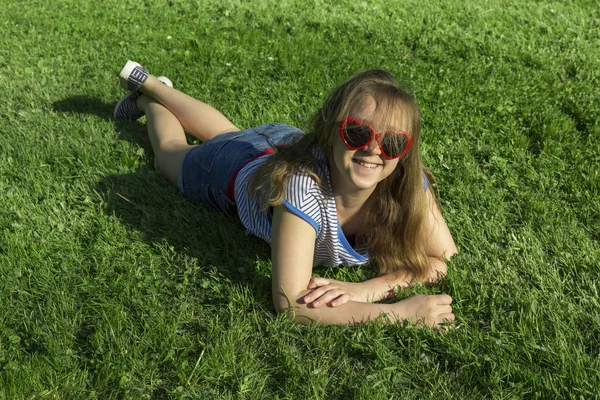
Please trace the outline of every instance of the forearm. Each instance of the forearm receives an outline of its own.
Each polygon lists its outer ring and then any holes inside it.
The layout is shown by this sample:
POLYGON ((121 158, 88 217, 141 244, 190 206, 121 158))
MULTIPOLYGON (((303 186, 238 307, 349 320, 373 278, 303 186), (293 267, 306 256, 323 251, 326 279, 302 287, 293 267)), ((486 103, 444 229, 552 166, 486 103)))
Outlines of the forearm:
MULTIPOLYGON (((365 301, 371 302, 375 302, 397 296, 398 292, 398 288, 403 289, 415 282, 408 273, 402 272, 393 273, 377 277, 363 282, 366 294, 365 301)), ((447 267, 445 262, 438 258, 434 257, 429 257, 429 272, 422 283, 433 283, 437 282, 446 275, 447 267)))
POLYGON ((327 325, 334 324, 346 324, 363 323, 377 318, 383 315, 388 316, 383 320, 389 322, 394 322, 402 318, 397 313, 393 304, 379 304, 351 301, 337 307, 324 306, 320 307, 312 307, 306 304, 302 300, 302 296, 309 292, 303 292, 296 296, 298 299, 287 307, 282 307, 281 310, 286 313, 297 323, 308 324, 314 322, 327 325))

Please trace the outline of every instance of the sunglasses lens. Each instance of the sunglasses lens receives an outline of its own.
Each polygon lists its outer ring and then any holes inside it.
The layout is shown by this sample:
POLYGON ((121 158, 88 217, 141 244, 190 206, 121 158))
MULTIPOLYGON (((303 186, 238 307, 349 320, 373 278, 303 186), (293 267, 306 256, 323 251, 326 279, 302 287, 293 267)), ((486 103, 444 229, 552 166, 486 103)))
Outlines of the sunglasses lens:
POLYGON ((407 135, 399 133, 393 132, 389 132, 382 136, 381 145, 383 151, 388 157, 392 158, 397 156, 401 154, 407 150, 409 143, 409 139, 407 135))
POLYGON ((365 146, 370 140, 372 136, 372 133, 369 127, 364 125, 358 124, 349 120, 345 125, 343 131, 345 140, 348 146, 355 149, 365 146))

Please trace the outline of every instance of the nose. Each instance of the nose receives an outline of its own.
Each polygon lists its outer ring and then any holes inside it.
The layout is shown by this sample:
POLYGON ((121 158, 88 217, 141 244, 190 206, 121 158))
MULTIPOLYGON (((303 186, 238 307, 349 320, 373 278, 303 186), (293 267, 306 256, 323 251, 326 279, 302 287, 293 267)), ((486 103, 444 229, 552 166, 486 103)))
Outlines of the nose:
POLYGON ((365 151, 375 155, 379 155, 381 154, 381 150, 378 143, 379 139, 376 135, 371 141, 364 149, 365 151))

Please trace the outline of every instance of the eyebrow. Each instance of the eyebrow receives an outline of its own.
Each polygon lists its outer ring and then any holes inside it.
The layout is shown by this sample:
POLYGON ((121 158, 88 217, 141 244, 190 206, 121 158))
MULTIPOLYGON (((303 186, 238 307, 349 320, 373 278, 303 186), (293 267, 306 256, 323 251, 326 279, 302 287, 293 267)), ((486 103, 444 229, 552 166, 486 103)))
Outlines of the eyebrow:
MULTIPOLYGON (((395 127, 388 127, 388 128, 382 131, 383 130, 376 130, 377 133, 384 133, 392 131, 395 132, 405 132, 409 133, 408 130, 398 129, 395 127)), ((356 119, 362 123, 370 125, 373 129, 375 129, 373 121, 369 119, 364 119, 351 116, 348 116, 356 119)))

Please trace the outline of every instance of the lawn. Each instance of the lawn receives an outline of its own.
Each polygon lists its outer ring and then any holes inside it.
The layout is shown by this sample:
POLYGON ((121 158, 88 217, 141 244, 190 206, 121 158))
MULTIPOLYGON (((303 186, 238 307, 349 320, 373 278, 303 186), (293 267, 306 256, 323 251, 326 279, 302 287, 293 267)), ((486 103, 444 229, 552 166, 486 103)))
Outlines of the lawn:
MULTIPOLYGON (((0 179, 0 399, 167 399, 296 399, 597 398, 600 393, 600 11, 595 1, 414 1, 168 0, 146 1, 4 0, 0 12, 0 179), (153 158, 143 122, 113 122, 112 109, 122 93, 116 76, 127 58, 141 62, 154 74, 168 76, 176 87, 222 110, 237 125, 244 128, 275 121, 303 127, 330 90, 355 72, 376 67, 386 68, 414 89, 424 117, 422 151, 425 162, 437 176, 440 205, 460 252, 452 261, 448 278, 437 288, 416 287, 402 294, 445 293, 452 295, 457 327, 447 334, 378 321, 355 327, 299 326, 274 313, 270 292, 270 251, 267 244, 246 234, 239 223, 181 197, 153 168, 153 158)), ((355 281, 375 276, 372 267, 316 269, 317 275, 355 281)))

